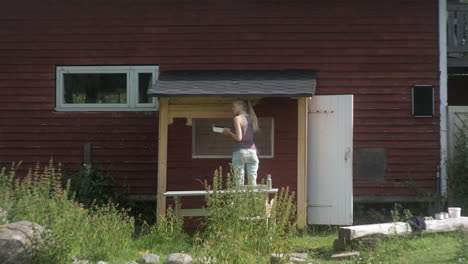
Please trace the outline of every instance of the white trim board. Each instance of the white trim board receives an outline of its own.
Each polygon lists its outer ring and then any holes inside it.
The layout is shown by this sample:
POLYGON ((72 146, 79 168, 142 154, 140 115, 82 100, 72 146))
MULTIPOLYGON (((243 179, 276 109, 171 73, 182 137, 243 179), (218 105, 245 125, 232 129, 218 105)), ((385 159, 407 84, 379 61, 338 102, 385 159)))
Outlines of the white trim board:
POLYGON ((439 0, 439 65, 440 75, 439 96, 440 101, 439 105, 440 117, 440 165, 441 169, 440 173, 441 187, 441 195, 445 197, 447 196, 447 173, 446 169, 447 151, 447 81, 447 9, 447 5, 446 0, 439 0))

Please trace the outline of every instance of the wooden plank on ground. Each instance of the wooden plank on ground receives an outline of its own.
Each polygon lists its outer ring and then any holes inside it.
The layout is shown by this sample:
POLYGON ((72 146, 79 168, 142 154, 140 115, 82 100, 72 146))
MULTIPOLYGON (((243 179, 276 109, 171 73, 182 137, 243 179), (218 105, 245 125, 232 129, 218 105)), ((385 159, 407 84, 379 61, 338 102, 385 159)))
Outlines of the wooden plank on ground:
POLYGON ((347 241, 349 241, 357 238, 375 234, 381 234, 385 235, 396 234, 407 234, 412 232, 411 228, 409 224, 404 222, 396 222, 394 223, 371 224, 369 225, 361 225, 345 227, 341 227, 339 230, 339 237, 343 238, 347 241))
POLYGON ((346 253, 342 253, 334 254, 330 257, 332 258, 347 258, 360 256, 360 253, 358 252, 344 252, 346 253))
MULTIPOLYGON (((393 223, 387 223, 366 225, 362 225, 343 227, 339 228, 339 238, 349 241, 358 238, 376 234, 389 235, 402 235, 412 233, 413 231, 408 223, 402 222, 397 222, 393 223)), ((426 230, 422 230, 421 233, 425 233, 448 232, 460 230, 468 230, 468 217, 462 217, 458 218, 452 218, 441 220, 426 220, 426 230)))
POLYGON ((423 230, 422 233, 448 232, 455 231, 463 229, 464 230, 468 230, 468 217, 462 217, 458 218, 452 218, 441 220, 427 220, 426 223, 426 230, 423 230))

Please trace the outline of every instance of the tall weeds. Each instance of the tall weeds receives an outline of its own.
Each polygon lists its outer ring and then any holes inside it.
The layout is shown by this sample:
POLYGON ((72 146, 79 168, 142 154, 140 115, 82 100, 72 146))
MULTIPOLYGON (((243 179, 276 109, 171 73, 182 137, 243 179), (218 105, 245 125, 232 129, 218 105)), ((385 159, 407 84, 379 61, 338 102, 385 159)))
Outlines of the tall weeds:
POLYGON ((159 217, 157 222, 154 225, 150 226, 144 223, 142 228, 143 230, 141 235, 136 242, 137 247, 154 252, 165 252, 169 253, 187 251, 192 247, 192 239, 185 231, 182 226, 182 223, 178 221, 173 213, 172 208, 167 208, 165 217, 159 217))
POLYGON ((224 177, 221 168, 215 172, 212 186, 205 182, 205 187, 209 192, 206 197, 208 216, 204 225, 204 230, 199 241, 199 245, 204 255, 216 260, 220 263, 262 263, 267 262, 269 254, 274 253, 284 253, 288 248, 288 242, 293 236, 296 230, 295 217, 296 208, 293 202, 294 194, 287 189, 283 189, 274 196, 274 201, 270 210, 267 204, 269 196, 264 187, 243 186, 241 187, 235 186, 232 177, 232 171, 224 177))
POLYGON ((38 246, 33 253, 34 263, 69 263, 72 256, 92 260, 108 259, 131 243, 134 226, 133 218, 129 217, 126 211, 118 209, 115 205, 111 203, 86 209, 83 205, 75 201, 73 195, 70 191, 70 186, 69 182, 62 187, 62 177, 61 164, 55 165, 52 160, 42 168, 39 163, 24 177, 15 177, 15 165, 13 164, 10 170, 2 169, 0 173, 0 207, 7 211, 6 221, 11 222, 26 220, 40 224, 52 231, 45 234, 44 244, 38 246))

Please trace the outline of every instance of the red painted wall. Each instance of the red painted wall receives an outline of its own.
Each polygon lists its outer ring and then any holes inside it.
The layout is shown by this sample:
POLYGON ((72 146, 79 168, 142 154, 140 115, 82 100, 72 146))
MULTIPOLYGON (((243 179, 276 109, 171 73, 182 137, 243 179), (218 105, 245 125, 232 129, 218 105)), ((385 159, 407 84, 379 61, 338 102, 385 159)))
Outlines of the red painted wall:
MULTIPOLYGON (((50 158, 69 164, 82 163, 84 142, 93 143, 93 161, 112 164, 120 183, 131 185, 131 192, 137 194, 154 194, 156 189, 157 157, 157 112, 112 112, 78 113, 54 112, 55 98, 55 65, 160 65, 161 70, 189 69, 275 69, 304 68, 318 70, 317 94, 355 94, 354 147, 388 147, 388 179, 382 182, 355 180, 354 194, 403 194, 411 192, 401 183, 410 179, 424 189, 435 190, 435 171, 439 158, 439 117, 437 106, 435 118, 412 118, 411 113, 411 85, 416 84, 432 84, 438 97, 438 0, 407 0, 375 1, 371 0, 337 1, 318 0, 314 1, 229 1, 202 0, 198 1, 176 0, 66 0, 19 0, 4 2, 0 12, 0 162, 23 161, 22 169, 27 169, 36 161, 46 161, 50 158)), ((295 136, 288 135, 286 129, 295 122, 295 105, 285 110, 273 107, 258 112, 275 113, 284 123, 277 122, 277 149, 281 154, 276 161, 264 161, 263 165, 282 172, 284 179, 275 177, 275 183, 294 183, 296 145, 292 145, 295 136)), ((184 189, 182 175, 195 179, 200 175, 208 175, 221 161, 192 161, 188 153, 175 148, 169 151, 169 174, 179 175, 169 179, 168 189, 184 189)), ((170 143, 189 150, 189 129, 178 120, 170 129, 170 143)))

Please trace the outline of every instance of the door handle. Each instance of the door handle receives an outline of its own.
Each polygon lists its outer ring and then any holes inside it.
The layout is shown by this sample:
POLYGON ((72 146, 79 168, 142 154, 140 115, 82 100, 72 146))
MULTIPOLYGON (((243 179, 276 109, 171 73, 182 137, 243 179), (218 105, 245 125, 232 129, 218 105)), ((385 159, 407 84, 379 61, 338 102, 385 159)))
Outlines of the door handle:
POLYGON ((345 161, 347 161, 351 152, 351 148, 349 147, 347 147, 345 153, 344 157, 345 161))

